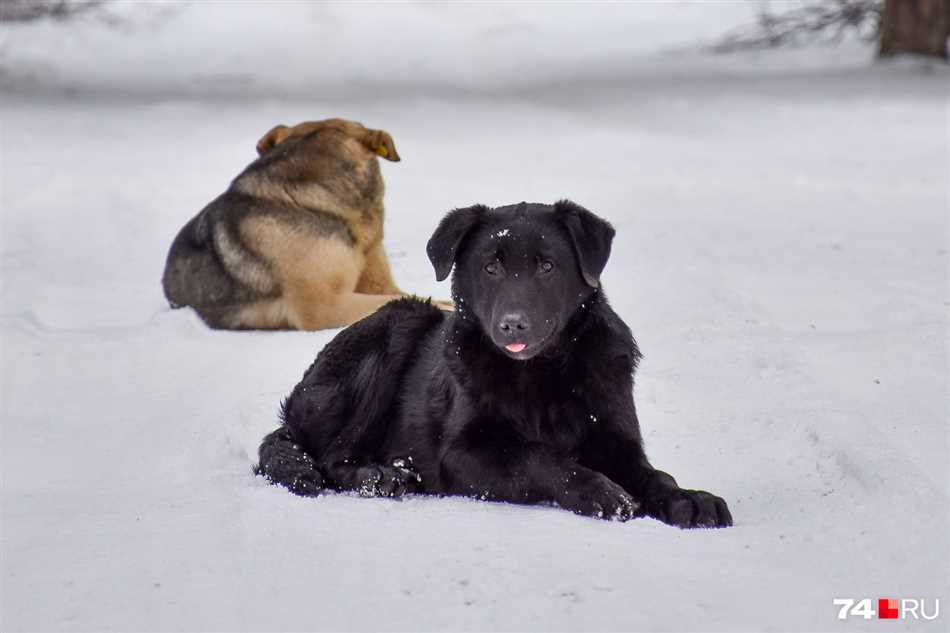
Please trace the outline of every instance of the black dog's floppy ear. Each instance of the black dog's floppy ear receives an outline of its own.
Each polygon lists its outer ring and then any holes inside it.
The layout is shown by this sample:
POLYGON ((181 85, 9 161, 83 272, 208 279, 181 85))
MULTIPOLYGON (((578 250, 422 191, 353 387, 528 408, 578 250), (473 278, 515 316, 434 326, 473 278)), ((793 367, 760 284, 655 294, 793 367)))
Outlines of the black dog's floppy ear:
POLYGON ((583 278, 588 285, 595 288, 599 287, 599 279, 609 257, 615 230, 608 222, 582 207, 568 200, 562 200, 555 203, 554 208, 569 234, 577 256, 583 278))
POLYGON ((455 261, 458 248, 464 238, 477 224, 484 212, 489 210, 485 205, 475 205, 470 207, 456 209, 448 213, 442 220, 427 244, 427 254, 435 270, 437 280, 442 281, 448 277, 455 261))

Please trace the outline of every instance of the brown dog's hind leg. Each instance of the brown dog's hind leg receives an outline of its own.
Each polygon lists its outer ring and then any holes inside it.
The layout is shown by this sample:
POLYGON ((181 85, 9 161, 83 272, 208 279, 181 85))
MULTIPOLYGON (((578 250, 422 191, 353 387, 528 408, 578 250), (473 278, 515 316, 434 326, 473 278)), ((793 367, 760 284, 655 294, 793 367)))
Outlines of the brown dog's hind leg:
POLYGON ((246 240, 252 248, 268 261, 279 286, 279 297, 254 304, 241 312, 248 327, 279 327, 283 325, 302 330, 315 330, 346 326, 372 313, 384 304, 403 295, 394 293, 386 294, 362 294, 355 291, 364 267, 364 255, 339 235, 318 235, 272 218, 258 217, 246 220, 242 228, 246 240))
POLYGON ((278 265, 281 287, 281 301, 290 326, 302 330, 317 330, 347 326, 371 314, 388 302, 404 296, 400 294, 367 294, 355 292, 362 263, 350 247, 331 240, 326 240, 319 249, 314 249, 289 263, 285 260, 278 265))
POLYGON ((334 295, 319 293, 311 299, 306 294, 286 297, 290 322, 293 327, 303 330, 317 330, 347 326, 371 314, 390 301, 402 298, 404 295, 373 295, 354 293, 334 295))
POLYGON ((364 294, 385 294, 389 295, 404 294, 398 287, 393 279, 386 253, 381 240, 371 246, 366 252, 364 267, 356 286, 356 292, 364 294))
MULTIPOLYGON (((400 290, 393 279, 386 254, 381 241, 371 246, 366 255, 366 262, 356 287, 356 292, 375 295, 391 295, 396 294, 407 296, 404 292, 400 290)), ((446 311, 454 311, 454 304, 449 300, 431 300, 435 306, 446 311)))

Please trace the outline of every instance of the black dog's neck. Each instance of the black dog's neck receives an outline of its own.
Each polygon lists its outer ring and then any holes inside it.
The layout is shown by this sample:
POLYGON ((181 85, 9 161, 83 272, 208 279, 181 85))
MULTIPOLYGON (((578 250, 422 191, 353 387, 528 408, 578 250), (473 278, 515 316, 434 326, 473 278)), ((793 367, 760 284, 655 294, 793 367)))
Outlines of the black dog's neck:
POLYGON ((488 356, 496 360, 500 357, 514 368, 526 370, 543 370, 550 367, 563 367, 571 363, 576 355, 577 343, 594 325, 597 313, 605 303, 602 290, 598 287, 591 292, 572 314, 566 326, 562 329, 557 338, 535 357, 527 360, 518 360, 510 358, 499 349, 486 333, 483 325, 475 314, 466 309, 463 302, 456 301, 459 308, 449 329, 449 343, 444 352, 451 362, 453 356, 470 364, 480 356, 488 356))

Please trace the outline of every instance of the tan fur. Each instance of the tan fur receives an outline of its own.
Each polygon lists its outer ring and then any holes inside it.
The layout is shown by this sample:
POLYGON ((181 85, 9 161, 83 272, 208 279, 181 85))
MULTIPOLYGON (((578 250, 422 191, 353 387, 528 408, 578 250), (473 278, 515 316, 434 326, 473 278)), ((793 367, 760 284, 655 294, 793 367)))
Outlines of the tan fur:
POLYGON ((244 306, 238 310, 228 327, 236 329, 293 329, 289 317, 286 302, 280 298, 274 300, 264 300, 244 306))
POLYGON ((315 236, 272 217, 249 218, 241 227, 247 244, 270 263, 275 276, 280 280, 281 296, 275 299, 261 302, 245 309, 241 315, 242 326, 249 327, 248 321, 260 319, 266 322, 255 327, 286 327, 284 323, 296 329, 313 330, 345 326, 368 315, 386 303, 402 296, 392 279, 382 281, 394 290, 388 293, 357 292, 357 286, 365 267, 365 256, 337 237, 315 236))

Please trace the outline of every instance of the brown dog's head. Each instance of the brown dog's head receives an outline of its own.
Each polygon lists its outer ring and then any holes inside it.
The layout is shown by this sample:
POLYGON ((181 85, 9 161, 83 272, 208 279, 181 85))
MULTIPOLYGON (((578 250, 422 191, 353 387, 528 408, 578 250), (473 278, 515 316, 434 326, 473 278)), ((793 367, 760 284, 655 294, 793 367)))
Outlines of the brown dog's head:
POLYGON ((256 148, 259 155, 263 155, 279 144, 291 138, 298 137, 322 130, 336 130, 358 141, 371 153, 391 161, 399 161, 400 159, 391 136, 385 131, 366 128, 359 123, 342 119, 329 119, 322 121, 306 122, 290 127, 283 125, 278 125, 265 134, 258 142, 256 148))

